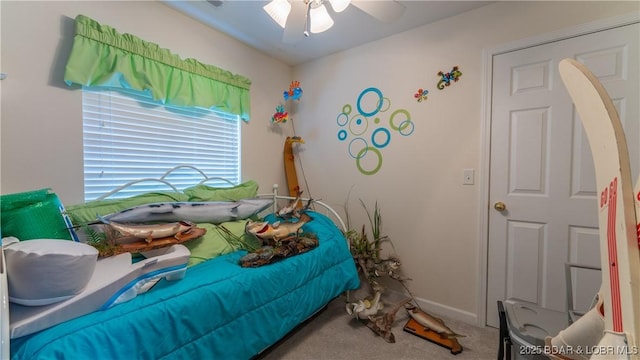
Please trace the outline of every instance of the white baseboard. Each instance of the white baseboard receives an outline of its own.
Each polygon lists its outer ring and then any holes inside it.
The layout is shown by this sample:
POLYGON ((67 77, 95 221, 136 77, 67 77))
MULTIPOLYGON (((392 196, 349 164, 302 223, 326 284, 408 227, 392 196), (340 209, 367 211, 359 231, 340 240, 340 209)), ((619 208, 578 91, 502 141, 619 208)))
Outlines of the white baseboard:
MULTIPOLYGON (((478 325, 478 318, 477 314, 455 308, 442 304, 419 298, 415 298, 416 301, 421 308, 426 311, 435 316, 439 316, 464 322, 476 326, 478 325)), ((393 289, 386 289, 390 292, 394 294, 390 295, 394 298, 406 298, 406 293, 402 293, 393 289)))

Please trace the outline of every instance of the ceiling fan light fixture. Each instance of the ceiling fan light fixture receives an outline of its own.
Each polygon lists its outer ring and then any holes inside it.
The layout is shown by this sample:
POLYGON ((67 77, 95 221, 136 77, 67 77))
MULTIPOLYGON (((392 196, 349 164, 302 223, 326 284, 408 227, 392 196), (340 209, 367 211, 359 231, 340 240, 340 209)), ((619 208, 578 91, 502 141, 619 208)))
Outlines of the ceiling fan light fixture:
POLYGON ((352 0, 329 0, 329 2, 336 13, 339 13, 345 10, 349 5, 351 1, 352 0))
POLYGON ((310 23, 310 27, 309 29, 311 33, 319 33, 323 32, 327 30, 333 26, 334 22, 328 13, 326 8, 323 4, 319 4, 321 5, 315 7, 311 7, 309 11, 310 23))
POLYGON ((288 0, 273 0, 262 8, 271 16, 271 18, 283 28, 285 28, 287 18, 291 10, 291 5, 288 0))

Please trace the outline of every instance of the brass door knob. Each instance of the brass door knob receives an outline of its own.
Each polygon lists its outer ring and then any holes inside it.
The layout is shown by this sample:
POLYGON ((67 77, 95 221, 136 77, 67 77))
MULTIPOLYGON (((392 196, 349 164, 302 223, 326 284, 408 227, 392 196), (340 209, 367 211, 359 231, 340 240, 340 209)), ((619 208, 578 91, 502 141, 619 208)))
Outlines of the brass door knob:
POLYGON ((494 204, 494 209, 501 212, 507 209, 505 203, 499 201, 494 204))

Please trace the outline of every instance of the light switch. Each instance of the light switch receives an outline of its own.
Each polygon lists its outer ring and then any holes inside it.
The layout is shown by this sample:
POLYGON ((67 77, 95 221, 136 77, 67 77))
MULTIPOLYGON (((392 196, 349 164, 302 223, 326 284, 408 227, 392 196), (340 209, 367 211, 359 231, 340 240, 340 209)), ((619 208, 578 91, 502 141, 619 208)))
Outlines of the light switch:
POLYGON ((474 169, 464 169, 463 172, 463 185, 473 185, 474 183, 474 169))

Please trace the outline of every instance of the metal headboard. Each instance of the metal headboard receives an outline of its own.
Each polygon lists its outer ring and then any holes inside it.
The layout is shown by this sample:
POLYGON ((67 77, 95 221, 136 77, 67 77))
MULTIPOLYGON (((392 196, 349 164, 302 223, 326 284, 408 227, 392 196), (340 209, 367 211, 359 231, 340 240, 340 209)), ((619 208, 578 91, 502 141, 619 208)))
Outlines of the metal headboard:
MULTIPOLYGON (((270 197, 274 198, 273 209, 274 214, 278 209, 278 200, 284 200, 291 201, 296 199, 296 197, 282 195, 278 195, 278 184, 274 184, 272 188, 272 193, 258 194, 258 197, 270 197)), ((332 215, 342 231, 345 232, 348 230, 344 222, 339 214, 329 205, 321 201, 317 200, 313 200, 313 205, 317 205, 321 207, 325 210, 332 215)), ((301 197, 300 201, 304 203, 308 202, 310 199, 301 197)))
MULTIPOLYGON (((158 178, 144 178, 130 181, 99 197, 95 200, 103 200, 121 191, 139 183, 150 182, 158 182, 164 184, 177 193, 181 191, 167 179, 171 174, 181 169, 192 169, 201 175, 203 179, 194 185, 206 184, 208 182, 214 180, 225 182, 232 186, 237 185, 232 182, 222 177, 208 177, 205 172, 192 165, 179 165, 168 170, 158 178)), ((329 205, 319 200, 313 200, 313 205, 320 207, 330 215, 342 231, 345 232, 348 230, 341 216, 329 205)), ((273 184, 272 193, 258 194, 257 197, 270 197, 274 199, 273 208, 274 214, 278 209, 278 200, 285 200, 290 201, 295 200, 295 197, 287 196, 278 194, 278 184, 273 184)), ((309 202, 310 198, 300 198, 303 203, 309 202)))
POLYGON ((170 175, 178 170, 187 168, 192 169, 202 175, 203 179, 196 184, 195 185, 205 184, 206 183, 213 180, 217 180, 225 182, 231 185, 231 186, 235 186, 236 184, 224 178, 220 177, 210 177, 206 175, 203 171, 193 166, 189 165, 179 165, 168 170, 162 175, 158 178, 144 178, 130 181, 123 185, 118 187, 111 191, 97 198, 96 200, 103 200, 117 193, 134 185, 145 182, 158 182, 164 184, 176 192, 181 192, 170 181, 166 180, 170 175))

